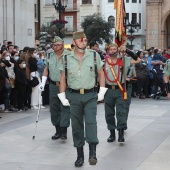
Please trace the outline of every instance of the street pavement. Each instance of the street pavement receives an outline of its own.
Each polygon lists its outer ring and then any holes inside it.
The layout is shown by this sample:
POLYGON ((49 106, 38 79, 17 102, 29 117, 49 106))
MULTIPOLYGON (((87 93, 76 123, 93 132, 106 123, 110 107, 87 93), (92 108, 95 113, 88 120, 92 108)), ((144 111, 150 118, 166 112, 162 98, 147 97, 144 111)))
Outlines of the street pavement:
POLYGON ((97 147, 97 154, 98 162, 96 166, 89 165, 88 160, 88 145, 86 144, 84 148, 85 154, 85 159, 84 166, 80 168, 74 167, 74 162, 76 159, 76 150, 73 146, 71 128, 68 129, 68 139, 64 142, 60 140, 51 140, 51 136, 55 133, 55 128, 51 125, 49 109, 48 105, 45 109, 41 109, 39 120, 37 124, 37 128, 36 135, 34 132, 36 125, 37 110, 30 110, 23 112, 0 113, 0 139, 0 170, 74 170, 78 169, 95 170, 170 170, 170 101, 163 97, 159 100, 147 99, 134 99, 133 97, 128 121, 128 128, 125 133, 125 143, 121 144, 116 141, 112 143, 107 143, 107 139, 109 135, 105 121, 104 108, 104 104, 98 104, 98 111, 97 115, 99 144, 97 147), (35 135, 35 139, 31 138, 35 135))

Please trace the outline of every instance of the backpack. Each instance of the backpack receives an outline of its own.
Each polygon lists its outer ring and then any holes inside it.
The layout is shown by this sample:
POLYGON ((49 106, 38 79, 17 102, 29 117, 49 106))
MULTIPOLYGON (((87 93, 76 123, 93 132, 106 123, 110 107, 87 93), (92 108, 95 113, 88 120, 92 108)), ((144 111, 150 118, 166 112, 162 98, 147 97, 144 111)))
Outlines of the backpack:
POLYGON ((44 61, 40 59, 39 61, 38 59, 37 66, 37 71, 39 72, 40 76, 41 77, 42 77, 45 66, 44 62, 42 62, 44 61))

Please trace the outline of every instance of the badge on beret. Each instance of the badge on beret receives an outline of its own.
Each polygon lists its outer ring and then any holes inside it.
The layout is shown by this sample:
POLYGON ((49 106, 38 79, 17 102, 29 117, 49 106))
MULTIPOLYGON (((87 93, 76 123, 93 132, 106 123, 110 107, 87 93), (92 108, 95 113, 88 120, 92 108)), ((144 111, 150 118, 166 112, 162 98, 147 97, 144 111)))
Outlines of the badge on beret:
POLYGON ((84 32, 80 31, 82 32, 74 32, 73 35, 73 41, 75 39, 79 39, 83 40, 83 38, 86 38, 86 34, 85 36, 84 32))
POLYGON ((53 43, 60 42, 64 42, 63 39, 62 40, 59 36, 55 36, 53 42, 53 43))

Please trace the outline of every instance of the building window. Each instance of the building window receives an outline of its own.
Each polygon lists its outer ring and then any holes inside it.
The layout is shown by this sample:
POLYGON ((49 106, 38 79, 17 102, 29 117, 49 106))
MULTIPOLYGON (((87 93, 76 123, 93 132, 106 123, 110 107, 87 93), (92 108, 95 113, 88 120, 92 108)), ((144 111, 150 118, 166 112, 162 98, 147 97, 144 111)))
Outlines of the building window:
POLYGON ((111 27, 114 28, 115 28, 115 18, 113 16, 109 16, 108 19, 108 23, 110 23, 111 27))
POLYGON ((114 2, 114 0, 108 0, 108 2, 114 2))
POLYGON ((87 16, 81 16, 81 23, 84 22, 84 21, 86 17, 87 16))
POLYGON ((129 13, 126 13, 126 24, 129 24, 129 13))
POLYGON ((141 13, 139 13, 139 18, 140 30, 141 28, 141 13))
POLYGON ((132 13, 132 24, 136 24, 137 22, 137 13, 132 13))
POLYGON ((139 0, 139 3, 141 3, 141 0, 139 0))
POLYGON ((56 3, 56 0, 45 0, 45 6, 49 6, 54 4, 52 3, 56 3))
POLYGON ((65 16, 65 20, 68 22, 65 26, 65 28, 67 31, 68 32, 73 32, 74 31, 73 28, 73 16, 65 16))
POLYGON ((50 26, 52 21, 56 18, 50 17, 45 17, 44 20, 44 25, 46 26, 50 26))
POLYGON ((92 4, 92 0, 82 0, 82 4, 92 4))
POLYGON ((137 3, 137 0, 132 0, 132 3, 137 3))
POLYGON ((126 3, 129 3, 129 0, 126 0, 126 3))

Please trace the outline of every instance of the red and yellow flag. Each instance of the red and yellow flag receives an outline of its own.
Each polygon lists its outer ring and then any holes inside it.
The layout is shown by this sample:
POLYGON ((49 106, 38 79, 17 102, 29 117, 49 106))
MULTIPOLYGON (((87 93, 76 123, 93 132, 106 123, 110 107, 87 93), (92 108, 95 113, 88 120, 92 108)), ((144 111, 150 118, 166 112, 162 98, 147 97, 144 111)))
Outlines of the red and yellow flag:
POLYGON ((115 0, 114 3, 114 9, 116 9, 116 22, 115 37, 115 43, 120 47, 126 40, 126 32, 125 23, 124 23, 126 15, 125 11, 125 7, 124 0, 115 0))

